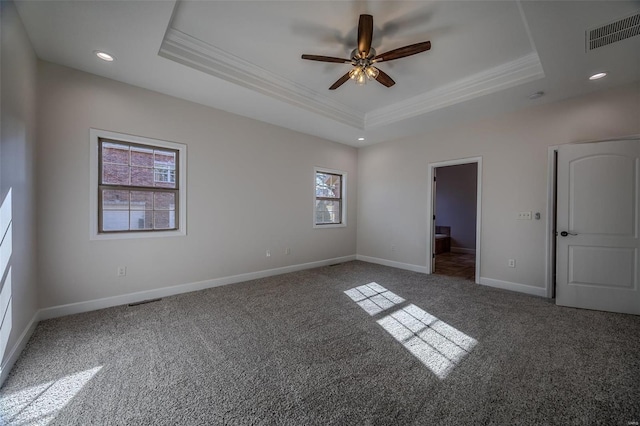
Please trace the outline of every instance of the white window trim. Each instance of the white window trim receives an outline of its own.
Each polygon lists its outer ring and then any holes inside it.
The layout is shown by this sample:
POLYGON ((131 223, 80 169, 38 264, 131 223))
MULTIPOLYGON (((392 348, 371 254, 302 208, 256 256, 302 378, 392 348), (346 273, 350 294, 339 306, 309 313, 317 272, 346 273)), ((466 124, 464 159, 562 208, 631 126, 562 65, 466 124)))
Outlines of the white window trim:
POLYGON ((312 212, 313 224, 313 228, 318 229, 336 228, 347 227, 347 172, 323 167, 314 167, 313 178, 313 207, 312 212), (341 223, 337 224, 316 224, 316 176, 318 172, 324 172, 334 174, 338 174, 342 176, 341 180, 342 182, 342 193, 341 223))
POLYGON ((131 135, 96 129, 91 128, 90 133, 90 154, 89 187, 90 240, 110 240, 140 238, 150 238, 167 237, 186 236, 186 222, 187 172, 187 146, 183 144, 131 135), (130 232, 102 234, 98 232, 98 209, 99 143, 100 138, 119 140, 125 142, 135 143, 173 149, 179 152, 178 169, 179 207, 178 230, 155 232, 130 232))

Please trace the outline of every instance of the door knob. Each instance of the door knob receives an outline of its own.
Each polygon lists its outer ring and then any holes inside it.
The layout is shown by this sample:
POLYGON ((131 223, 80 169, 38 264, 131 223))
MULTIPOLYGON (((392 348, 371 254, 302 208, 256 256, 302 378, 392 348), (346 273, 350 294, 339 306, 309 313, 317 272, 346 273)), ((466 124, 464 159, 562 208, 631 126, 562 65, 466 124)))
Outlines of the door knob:
POLYGON ((575 233, 573 233, 565 231, 563 231, 559 234, 564 237, 565 237, 569 235, 575 236, 579 234, 575 233))

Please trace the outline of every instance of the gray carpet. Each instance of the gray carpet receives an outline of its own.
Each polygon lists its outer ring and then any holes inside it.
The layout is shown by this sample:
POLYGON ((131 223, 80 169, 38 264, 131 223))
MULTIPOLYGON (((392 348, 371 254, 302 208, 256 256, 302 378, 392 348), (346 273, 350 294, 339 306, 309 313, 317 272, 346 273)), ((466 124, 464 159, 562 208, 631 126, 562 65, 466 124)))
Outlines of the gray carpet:
POLYGON ((0 423, 74 425, 171 424, 190 425, 223 424, 238 425, 261 424, 293 425, 358 424, 480 425, 485 424, 630 425, 640 421, 640 317, 557 307, 550 300, 479 286, 461 279, 426 275, 360 262, 350 262, 171 297, 150 304, 118 307, 41 322, 0 392, 0 423))

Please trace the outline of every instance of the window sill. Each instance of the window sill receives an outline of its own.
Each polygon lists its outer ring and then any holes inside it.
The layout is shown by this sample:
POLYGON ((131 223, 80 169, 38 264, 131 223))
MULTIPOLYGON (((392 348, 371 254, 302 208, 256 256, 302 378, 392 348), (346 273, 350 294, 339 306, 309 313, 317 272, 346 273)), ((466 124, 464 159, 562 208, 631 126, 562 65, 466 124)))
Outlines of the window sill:
POLYGON ((94 233, 91 236, 90 240, 94 241, 99 240, 117 240, 132 239, 155 238, 177 237, 181 237, 186 236, 186 231, 176 230, 175 231, 149 232, 133 232, 111 233, 100 234, 94 233))
POLYGON ((342 224, 324 224, 320 225, 318 224, 314 224, 313 228, 316 229, 336 228, 339 228, 346 227, 346 224, 344 223, 340 223, 342 224))

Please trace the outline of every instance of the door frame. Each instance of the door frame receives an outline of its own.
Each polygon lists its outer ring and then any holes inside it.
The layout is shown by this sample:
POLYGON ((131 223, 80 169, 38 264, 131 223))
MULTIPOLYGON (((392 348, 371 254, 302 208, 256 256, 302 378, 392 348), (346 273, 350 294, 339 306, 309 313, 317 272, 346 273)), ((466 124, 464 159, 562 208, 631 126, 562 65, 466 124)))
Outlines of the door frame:
MULTIPOLYGON (((545 281, 546 293, 548 298, 553 298, 555 294, 555 275, 557 266, 555 260, 556 240, 554 226, 557 212, 556 197, 557 189, 556 174, 557 152, 560 145, 548 146, 548 174, 547 197, 546 245, 545 264, 545 281)), ((574 142, 562 145, 607 142, 627 140, 640 140, 640 133, 632 135, 603 139, 574 142)))
POLYGON ((435 211, 434 207, 435 203, 435 193, 433 190, 433 185, 435 173, 435 169, 440 167, 477 163, 477 172, 476 183, 477 187, 476 198, 476 236, 475 283, 479 284, 480 278, 481 240, 481 231, 482 177, 482 157, 471 157, 467 158, 457 159, 439 162, 429 163, 428 180, 427 227, 427 245, 426 274, 433 274, 432 267, 435 222, 433 218, 435 211))
POLYGON ((548 165, 547 169, 548 173, 547 198, 546 238, 545 241, 546 245, 545 262, 545 286, 547 298, 553 298, 555 293, 555 284, 556 262, 555 256, 556 252, 556 245, 555 226, 557 211, 556 200, 557 188, 557 178, 556 174, 557 166, 557 153, 560 145, 548 146, 548 165))

